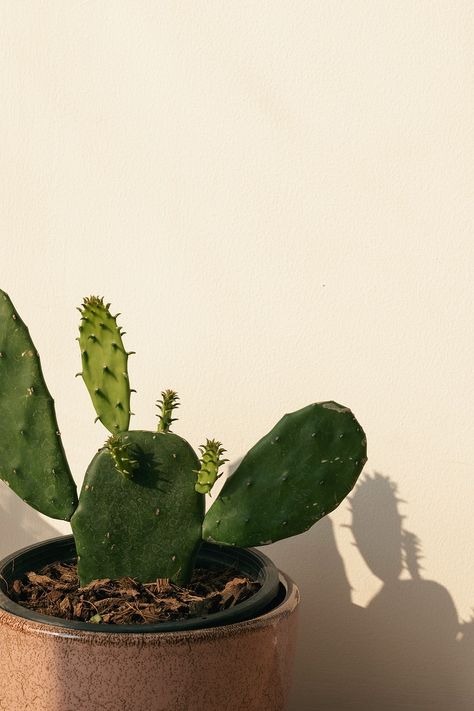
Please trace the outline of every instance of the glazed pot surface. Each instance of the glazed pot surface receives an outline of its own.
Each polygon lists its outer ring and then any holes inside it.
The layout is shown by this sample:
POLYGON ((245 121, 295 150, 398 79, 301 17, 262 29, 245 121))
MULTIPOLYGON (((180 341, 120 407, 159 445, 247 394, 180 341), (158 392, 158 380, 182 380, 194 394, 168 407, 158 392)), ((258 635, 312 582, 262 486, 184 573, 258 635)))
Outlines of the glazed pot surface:
POLYGON ((35 621, 0 608, 0 677, 2 684, 0 699, 0 711, 116 711, 121 708, 136 711, 219 711, 226 708, 235 711, 284 711, 287 702, 294 653, 299 596, 297 588, 289 578, 280 574, 280 598, 274 608, 253 619, 221 626, 175 632, 120 633, 72 629, 35 621))

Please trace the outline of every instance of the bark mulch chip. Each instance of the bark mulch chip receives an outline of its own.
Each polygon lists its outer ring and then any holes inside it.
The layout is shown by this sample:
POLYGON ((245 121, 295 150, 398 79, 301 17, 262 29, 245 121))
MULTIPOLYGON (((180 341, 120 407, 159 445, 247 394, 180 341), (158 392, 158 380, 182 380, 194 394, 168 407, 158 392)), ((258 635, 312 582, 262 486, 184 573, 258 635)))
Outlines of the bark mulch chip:
POLYGON ((129 578, 96 580, 84 587, 80 587, 75 562, 49 564, 38 572, 28 572, 24 579, 14 581, 9 592, 11 599, 23 606, 40 614, 58 617, 69 620, 113 624, 145 624, 191 618, 215 612, 232 607, 248 598, 260 589, 260 584, 245 577, 236 576, 236 571, 228 568, 210 569, 195 569, 190 583, 185 587, 178 587, 166 579, 159 579, 151 583, 143 584, 129 578))

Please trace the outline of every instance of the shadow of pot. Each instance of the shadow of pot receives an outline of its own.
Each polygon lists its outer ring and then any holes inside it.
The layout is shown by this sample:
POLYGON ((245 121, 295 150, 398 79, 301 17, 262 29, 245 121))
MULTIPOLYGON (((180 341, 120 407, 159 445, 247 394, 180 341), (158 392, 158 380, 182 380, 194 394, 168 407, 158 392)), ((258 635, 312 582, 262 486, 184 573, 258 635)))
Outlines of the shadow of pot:
POLYGON ((279 572, 271 561, 259 551, 203 543, 197 561, 198 567, 218 563, 235 568, 237 574, 252 576, 263 585, 257 594, 232 608, 191 620, 142 625, 99 625, 39 615, 14 603, 5 593, 12 581, 29 570, 38 569, 50 562, 71 560, 75 554, 73 536, 63 536, 19 551, 0 562, 0 677, 2 681, 0 707, 2 711, 24 708, 46 711, 114 711, 120 708, 147 711, 216 711, 229 707, 233 711, 284 711, 287 701, 294 655, 299 596, 298 589, 287 576, 279 572))

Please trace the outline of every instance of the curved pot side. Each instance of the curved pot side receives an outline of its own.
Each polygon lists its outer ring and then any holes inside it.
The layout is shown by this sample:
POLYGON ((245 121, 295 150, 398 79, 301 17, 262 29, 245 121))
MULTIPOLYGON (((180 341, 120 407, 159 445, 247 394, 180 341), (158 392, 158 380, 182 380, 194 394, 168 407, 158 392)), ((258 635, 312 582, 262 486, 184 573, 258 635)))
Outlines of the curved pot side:
POLYGON ((0 610, 0 677, 2 684, 0 699, 0 711, 117 711, 118 707, 138 711, 220 711, 227 708, 236 711, 284 711, 287 701, 294 654, 299 597, 298 589, 288 577, 282 574, 281 581, 286 590, 285 598, 276 608, 254 619, 220 627, 182 632, 119 634, 69 630, 39 623, 0 610))

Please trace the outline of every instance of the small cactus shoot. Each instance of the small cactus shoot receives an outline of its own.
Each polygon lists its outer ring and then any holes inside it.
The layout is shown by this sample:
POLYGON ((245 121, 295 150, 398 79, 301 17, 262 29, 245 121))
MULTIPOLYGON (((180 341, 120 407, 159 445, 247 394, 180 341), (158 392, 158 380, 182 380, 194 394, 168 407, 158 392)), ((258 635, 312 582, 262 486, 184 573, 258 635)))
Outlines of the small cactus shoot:
POLYGON ((223 444, 213 438, 200 447, 200 459, 187 441, 170 430, 179 401, 176 391, 163 390, 159 401, 158 425, 156 431, 130 430, 130 390, 127 365, 129 355, 122 342, 123 331, 102 298, 94 296, 83 299, 78 340, 81 348, 82 376, 91 397, 98 418, 111 434, 101 449, 95 454, 86 472, 79 499, 61 442, 53 401, 44 380, 38 355, 27 328, 6 293, 0 290, 0 478, 35 509, 54 518, 70 520, 76 544, 80 582, 83 586, 96 579, 132 577, 143 583, 165 578, 182 585, 189 580, 202 539, 240 546, 261 545, 301 533, 338 506, 353 487, 366 461, 366 439, 361 427, 349 409, 333 402, 316 403, 284 416, 267 435, 253 446, 226 482, 208 512, 204 515, 205 494, 210 494, 225 461, 223 444))
POLYGON ((106 446, 114 462, 116 470, 124 476, 128 478, 133 478, 139 467, 139 461, 133 453, 133 443, 125 440, 118 435, 111 435, 106 442, 106 446))
POLYGON ((173 410, 179 407, 179 397, 175 391, 168 389, 161 392, 161 400, 157 400, 157 405, 160 409, 159 420, 157 431, 159 432, 166 433, 170 431, 170 426, 177 419, 172 417, 173 410))
POLYGON ((206 494, 210 492, 216 480, 222 475, 218 473, 219 468, 228 460, 221 457, 225 451, 219 441, 206 439, 206 444, 200 446, 201 456, 200 460, 201 464, 200 469, 195 471, 197 477, 197 481, 194 489, 201 494, 206 494))

